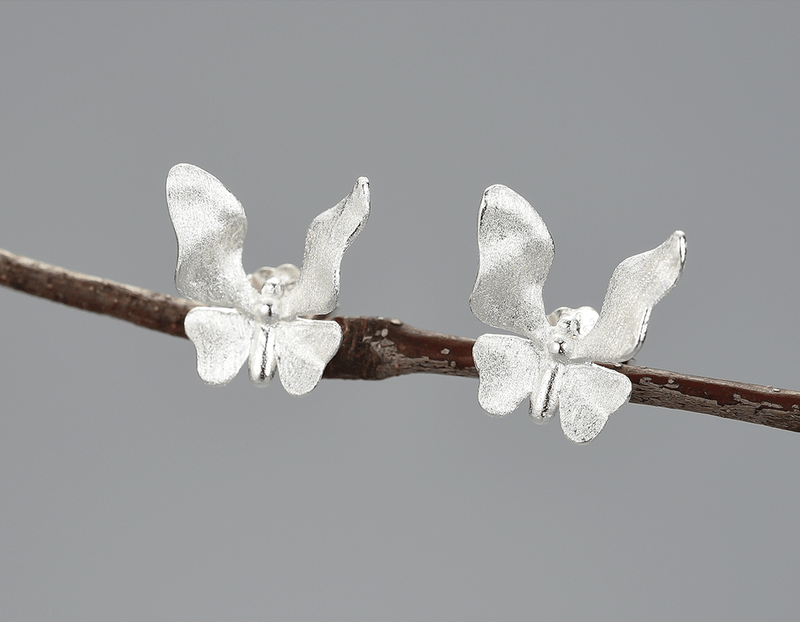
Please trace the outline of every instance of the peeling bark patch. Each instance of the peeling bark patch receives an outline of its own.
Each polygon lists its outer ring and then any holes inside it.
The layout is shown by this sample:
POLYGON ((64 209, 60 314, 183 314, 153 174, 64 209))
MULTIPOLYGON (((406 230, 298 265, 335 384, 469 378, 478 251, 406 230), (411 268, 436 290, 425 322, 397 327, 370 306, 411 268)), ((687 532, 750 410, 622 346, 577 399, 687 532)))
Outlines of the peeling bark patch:
POLYGON ((329 377, 359 379, 381 379, 405 374, 422 372, 471 377, 478 377, 471 354, 474 340, 421 331, 405 325, 401 322, 379 318, 333 318, 343 328, 343 338, 339 351, 327 366, 324 376, 329 377))
POLYGON ((709 383, 709 379, 628 366, 619 370, 628 375, 634 385, 630 402, 708 414, 754 423, 791 431, 800 432, 800 392, 784 390, 775 391, 773 387, 761 387, 727 381, 715 380, 709 383))

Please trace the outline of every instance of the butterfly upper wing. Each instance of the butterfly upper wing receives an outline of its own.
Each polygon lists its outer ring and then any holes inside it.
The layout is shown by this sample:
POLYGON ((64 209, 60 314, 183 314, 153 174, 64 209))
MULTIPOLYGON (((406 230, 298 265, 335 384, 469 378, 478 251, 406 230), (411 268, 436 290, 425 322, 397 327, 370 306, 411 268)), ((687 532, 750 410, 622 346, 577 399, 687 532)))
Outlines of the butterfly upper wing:
POLYGON ((339 203, 316 217, 310 226, 307 234, 303 264, 297 284, 285 294, 283 306, 285 315, 311 315, 326 314, 332 311, 336 306, 339 290, 340 267, 344 252, 359 233, 368 219, 370 208, 370 195, 368 178, 360 177, 357 181, 351 193, 339 203))
POLYGON ((177 289, 183 296, 204 304, 250 309, 255 299, 255 291, 247 278, 242 265, 242 248, 247 226, 244 210, 238 200, 211 174, 191 164, 178 164, 169 171, 166 187, 168 208, 178 241, 178 258, 175 279, 177 289))
POLYGON ((592 330, 583 338, 577 341, 573 358, 592 361, 619 362, 630 360, 640 348, 645 338, 650 313, 653 307, 677 282, 682 272, 686 254, 686 242, 684 232, 676 231, 663 243, 654 249, 629 258, 620 263, 612 275, 598 321, 592 330))
POLYGON ((274 328, 277 332, 275 342, 277 362, 280 379, 287 392, 293 395, 302 395, 309 392, 317 385, 327 364, 337 351, 342 340, 342 329, 336 322, 321 320, 310 320, 298 318, 289 322, 279 322, 274 328))
POLYGON ((478 399, 481 406, 492 416, 504 416, 515 410, 522 400, 529 396, 540 384, 547 362, 544 349, 541 345, 526 338, 508 335, 484 334, 477 339, 473 347, 473 357, 479 373, 478 399))
POLYGON ((554 257, 554 242, 542 219, 531 205, 517 193, 503 185, 494 185, 486 189, 479 211, 478 223, 479 266, 476 282, 470 298, 470 306, 475 316, 485 324, 542 339, 547 324, 542 295, 542 290, 554 257))
POLYGON ((561 424, 565 435, 571 440, 577 443, 583 443, 592 440, 603 428, 611 413, 628 401, 632 388, 630 380, 624 375, 593 364, 568 364, 562 377, 559 393, 559 407, 561 424))
POLYGON ((205 382, 214 385, 224 385, 233 379, 248 357, 254 329, 254 320, 231 308, 209 307, 195 307, 188 312, 184 321, 186 334, 196 347, 198 373, 205 382))

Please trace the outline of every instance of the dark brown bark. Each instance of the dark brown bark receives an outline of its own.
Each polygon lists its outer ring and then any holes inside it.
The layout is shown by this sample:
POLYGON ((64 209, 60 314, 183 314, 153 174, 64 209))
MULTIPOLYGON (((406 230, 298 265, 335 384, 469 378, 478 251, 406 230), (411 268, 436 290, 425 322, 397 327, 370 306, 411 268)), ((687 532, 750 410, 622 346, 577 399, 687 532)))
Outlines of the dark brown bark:
POLYGON ((183 326, 183 320, 187 312, 197 304, 187 300, 70 271, 13 254, 0 249, 0 284, 21 291, 70 306, 114 317, 148 328, 176 336, 186 337, 183 326))
MULTIPOLYGON (((429 373, 478 378, 472 355, 473 339, 438 334, 413 328, 396 319, 357 317, 334 317, 344 330, 341 348, 325 369, 325 378, 377 380, 412 373, 429 373)), ((175 336, 186 337, 183 327, 184 316, 196 304, 191 301, 68 271, 0 250, 0 285, 82 309, 111 316, 175 336)), ((798 432, 800 428, 800 392, 694 376, 654 369, 623 365, 604 365, 630 378, 634 386, 630 402, 701 413, 798 432)))

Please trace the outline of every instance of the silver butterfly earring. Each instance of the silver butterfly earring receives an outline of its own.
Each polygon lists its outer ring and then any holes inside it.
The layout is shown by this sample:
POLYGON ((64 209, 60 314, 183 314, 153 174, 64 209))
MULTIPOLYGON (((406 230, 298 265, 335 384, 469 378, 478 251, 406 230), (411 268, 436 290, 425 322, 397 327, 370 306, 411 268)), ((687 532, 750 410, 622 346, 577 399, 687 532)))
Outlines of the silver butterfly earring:
POLYGON ((511 331, 525 336, 485 334, 478 338, 472 351, 479 374, 479 404, 492 416, 503 416, 513 411, 526 397, 530 397, 530 415, 536 422, 545 423, 558 411, 565 436, 580 444, 593 439, 602 429, 610 415, 629 399, 632 385, 626 376, 596 365, 592 361, 614 363, 630 360, 640 348, 644 340, 652 307, 675 285, 681 274, 686 255, 686 242, 684 233, 678 230, 657 248, 624 260, 614 271, 599 315, 588 306, 577 309, 561 308, 546 316, 542 290, 554 257, 554 243, 541 217, 523 197, 505 186, 495 184, 485 191, 478 215, 479 270, 470 301, 471 310, 478 319, 491 326, 511 331))
POLYGON ((370 209, 369 181, 363 177, 358 179, 351 193, 337 205, 316 217, 308 230, 302 269, 287 263, 277 268, 264 268, 247 277, 242 265, 242 249, 247 227, 245 212, 237 199, 211 174, 191 164, 178 164, 171 169, 167 178, 167 202, 178 242, 178 259, 175 277, 176 287, 183 296, 207 306, 194 308, 187 314, 184 325, 187 335, 196 346, 198 374, 209 384, 224 385, 232 379, 247 359, 251 380, 261 387, 269 382, 277 368, 283 387, 292 395, 302 395, 313 389, 319 381, 326 365, 338 350, 343 335, 340 326, 334 321, 308 319, 301 316, 324 315, 334 310, 338 299, 340 265, 345 251, 366 223, 370 209))

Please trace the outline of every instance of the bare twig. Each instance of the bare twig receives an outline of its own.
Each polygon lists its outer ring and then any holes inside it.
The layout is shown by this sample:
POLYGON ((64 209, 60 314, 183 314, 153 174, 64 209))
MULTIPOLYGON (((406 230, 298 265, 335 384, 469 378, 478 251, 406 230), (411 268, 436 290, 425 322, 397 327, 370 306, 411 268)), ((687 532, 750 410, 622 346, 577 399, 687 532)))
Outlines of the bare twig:
MULTIPOLYGON (((415 329, 396 319, 335 317, 343 329, 342 345, 325 370, 325 378, 378 380, 411 373, 433 373, 466 377, 478 377, 472 356, 473 339, 445 335, 415 329)), ((183 326, 184 315, 196 304, 190 301, 69 271, 0 250, 0 285, 82 309, 111 316, 175 336, 186 337, 183 326)), ((713 415, 798 432, 800 428, 800 392, 713 379, 627 365, 605 365, 630 378, 633 384, 631 402, 713 415)))
POLYGON ((183 320, 187 312, 196 304, 190 301, 74 272, 13 254, 0 249, 0 284, 21 291, 70 306, 114 317, 145 327, 177 336, 186 337, 183 326, 183 320))

